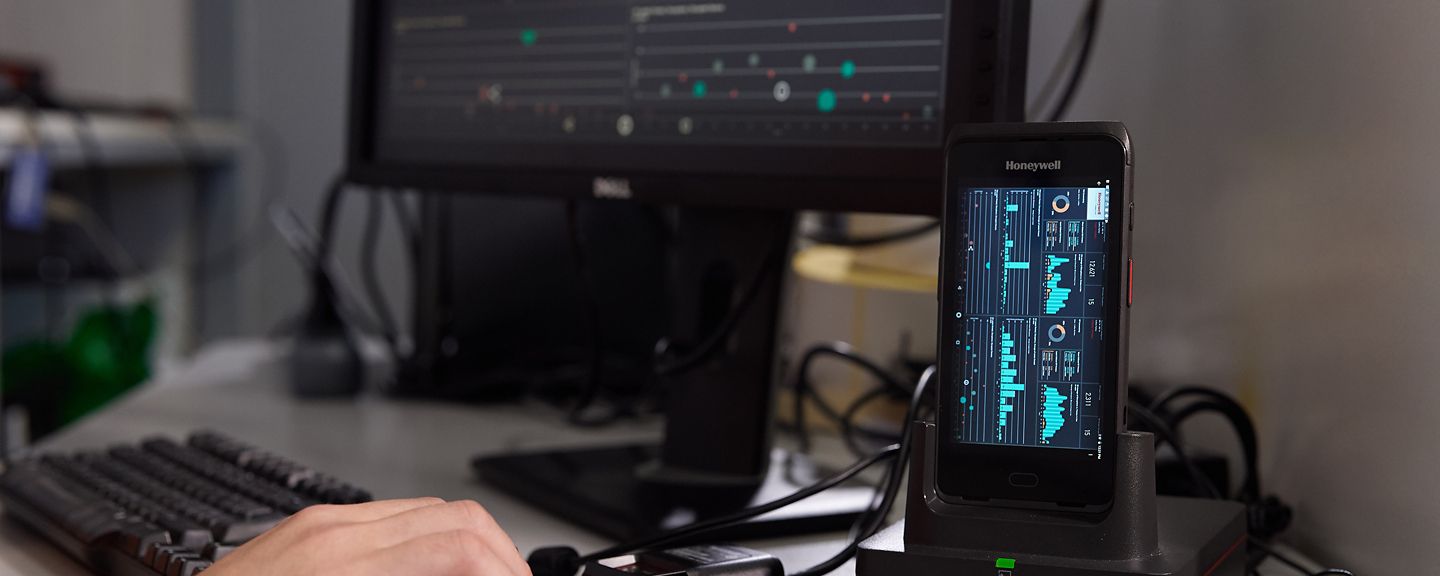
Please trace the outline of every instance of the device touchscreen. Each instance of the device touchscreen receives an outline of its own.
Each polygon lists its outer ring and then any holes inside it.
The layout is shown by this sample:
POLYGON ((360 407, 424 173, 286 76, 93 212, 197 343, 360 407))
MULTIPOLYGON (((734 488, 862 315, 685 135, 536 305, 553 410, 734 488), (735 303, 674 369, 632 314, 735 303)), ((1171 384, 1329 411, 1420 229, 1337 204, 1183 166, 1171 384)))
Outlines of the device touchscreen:
POLYGON ((962 405, 953 429, 955 439, 963 443, 1029 446, 1083 451, 1099 459, 1104 391, 1101 384, 1107 331, 1105 312, 1108 243, 1109 186, 1102 182, 1093 187, 1055 188, 970 188, 965 193, 968 211, 964 280, 968 288, 953 317, 961 324, 956 348, 962 369, 957 398, 962 405))

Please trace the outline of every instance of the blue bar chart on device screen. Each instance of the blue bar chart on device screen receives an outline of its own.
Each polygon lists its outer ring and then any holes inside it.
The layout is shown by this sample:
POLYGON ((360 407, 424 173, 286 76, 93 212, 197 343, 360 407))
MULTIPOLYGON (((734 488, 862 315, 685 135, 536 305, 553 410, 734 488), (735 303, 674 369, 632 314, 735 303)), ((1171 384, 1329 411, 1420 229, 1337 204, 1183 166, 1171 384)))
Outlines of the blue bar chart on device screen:
POLYGON ((1063 448, 1096 451, 1099 445, 1105 327, 1104 312, 1109 188, 988 188, 968 190, 969 215, 966 235, 959 249, 966 251, 965 282, 952 288, 963 291, 963 309, 951 312, 958 327, 954 353, 961 355, 958 435, 961 442, 1063 448))

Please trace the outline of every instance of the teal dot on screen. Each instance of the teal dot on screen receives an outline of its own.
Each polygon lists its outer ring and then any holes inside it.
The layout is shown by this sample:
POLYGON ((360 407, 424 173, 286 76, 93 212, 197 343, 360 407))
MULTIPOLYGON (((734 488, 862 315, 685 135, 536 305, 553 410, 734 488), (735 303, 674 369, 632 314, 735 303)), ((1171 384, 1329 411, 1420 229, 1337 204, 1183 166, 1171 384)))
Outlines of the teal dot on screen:
POLYGON ((842 63, 840 70, 842 78, 848 79, 853 77, 856 70, 856 66, 852 60, 847 60, 842 63))
POLYGON ((817 97, 817 107, 820 112, 825 113, 832 112, 836 108, 838 101, 838 97, 835 91, 827 88, 820 91, 817 97))
POLYGON ((991 269, 991 262, 987 261, 985 265, 985 266, 987 270, 991 269))
POLYGON ((706 95, 708 88, 706 82, 702 80, 703 81, 696 81, 693 86, 693 96, 696 98, 702 98, 706 95))
POLYGON ((968 398, 964 397, 962 397, 961 399, 960 397, 960 402, 963 404, 968 403, 968 398))

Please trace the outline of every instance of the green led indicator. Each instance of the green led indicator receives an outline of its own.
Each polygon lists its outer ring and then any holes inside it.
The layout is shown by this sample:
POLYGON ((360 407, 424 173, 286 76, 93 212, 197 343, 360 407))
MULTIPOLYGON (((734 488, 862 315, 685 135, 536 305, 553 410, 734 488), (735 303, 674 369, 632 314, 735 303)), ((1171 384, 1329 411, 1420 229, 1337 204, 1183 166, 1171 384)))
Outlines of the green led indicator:
POLYGON ((838 97, 835 91, 831 89, 822 89, 817 96, 817 106, 819 111, 823 113, 831 112, 836 108, 838 97))
POLYGON ((846 60, 841 64, 840 70, 842 78, 849 79, 853 77, 856 71, 856 66, 854 62, 850 60, 846 60))
POLYGON ((696 81, 693 85, 693 96, 696 98, 702 98, 706 95, 708 87, 705 81, 696 81))
POLYGON ((535 45, 538 40, 538 32, 534 29, 527 28, 522 30, 520 36, 520 40, 522 45, 527 47, 535 45))
POLYGON ((994 566, 998 569, 1014 569, 1016 564, 1015 560, 1011 558, 997 558, 994 566))

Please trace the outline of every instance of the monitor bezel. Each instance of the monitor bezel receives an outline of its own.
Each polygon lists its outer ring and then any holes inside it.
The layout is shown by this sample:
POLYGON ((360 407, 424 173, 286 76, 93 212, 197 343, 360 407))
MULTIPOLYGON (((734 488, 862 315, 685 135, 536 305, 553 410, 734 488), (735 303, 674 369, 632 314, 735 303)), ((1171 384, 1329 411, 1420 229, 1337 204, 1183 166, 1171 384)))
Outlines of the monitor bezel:
MULTIPOLYGON (((606 170, 561 166, 540 168, 505 165, 431 165, 390 162, 375 157, 376 112, 379 11, 384 0, 354 0, 345 180, 356 185, 385 188, 410 188, 434 191, 537 195, 564 198, 594 197, 667 203, 792 210, 802 209, 940 215, 943 184, 943 138, 938 136, 932 151, 884 146, 770 146, 700 145, 683 147, 648 144, 625 145, 583 143, 569 144, 536 143, 514 144, 536 155, 564 156, 578 150, 590 154, 619 154, 651 160, 606 170), (781 151, 788 166, 818 166, 824 170, 813 173, 788 173, 779 166, 781 151), (704 166, 743 167, 709 171, 704 166), (604 191, 596 182, 608 178, 604 191)), ((1023 120, 1030 0, 985 0, 950 3, 945 112, 948 123, 1023 120)))

